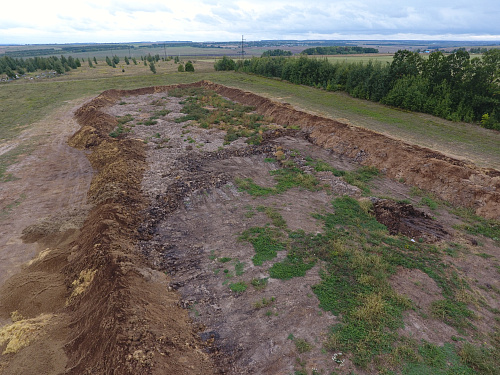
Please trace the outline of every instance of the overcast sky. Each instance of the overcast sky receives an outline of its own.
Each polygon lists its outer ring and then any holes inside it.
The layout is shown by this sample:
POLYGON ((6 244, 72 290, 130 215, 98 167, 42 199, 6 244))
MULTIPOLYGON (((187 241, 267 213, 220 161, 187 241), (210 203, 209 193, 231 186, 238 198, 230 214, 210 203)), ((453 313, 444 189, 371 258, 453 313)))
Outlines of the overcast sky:
POLYGON ((386 39, 461 40, 483 40, 500 41, 500 0, 417 0, 347 0, 343 1, 329 0, 298 1, 294 0, 162 0, 37 0, 17 1, 9 0, 2 3, 0 14, 0 44, 16 43, 25 44, 86 42, 122 42, 180 40, 201 41, 226 41, 241 40, 242 34, 247 40, 282 39, 386 39))

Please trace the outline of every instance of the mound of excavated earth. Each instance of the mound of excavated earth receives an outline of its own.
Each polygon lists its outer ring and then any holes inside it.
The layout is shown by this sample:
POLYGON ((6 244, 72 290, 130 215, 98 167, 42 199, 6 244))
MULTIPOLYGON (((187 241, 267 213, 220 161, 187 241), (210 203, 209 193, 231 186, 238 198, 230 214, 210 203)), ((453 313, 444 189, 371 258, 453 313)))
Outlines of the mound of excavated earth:
MULTIPOLYGON (((361 190, 326 170, 316 175, 325 188, 309 191, 293 188, 282 194, 253 196, 240 190, 234 182, 250 179, 261 186, 272 188, 274 181, 269 173, 281 167, 279 153, 296 164, 305 174, 311 173, 306 158, 319 159, 340 170, 352 171, 361 166, 372 166, 383 172, 383 188, 405 199, 410 186, 416 186, 454 204, 471 208, 485 218, 500 218, 500 173, 475 166, 422 147, 413 146, 361 128, 319 117, 247 92, 203 81, 196 84, 152 87, 126 91, 108 90, 84 105, 74 113, 81 127, 69 142, 71 146, 86 151, 94 173, 88 193, 89 210, 85 220, 72 220, 79 228, 69 242, 59 238, 65 217, 27 227, 23 239, 58 245, 41 255, 14 277, 25 282, 7 281, 0 296, 0 313, 4 319, 16 311, 28 328, 37 333, 32 343, 17 353, 5 354, 0 364, 5 373, 88 374, 290 374, 296 367, 296 346, 291 335, 315 344, 322 342, 330 326, 339 318, 321 309, 310 288, 321 280, 319 264, 311 268, 304 277, 281 280, 269 278, 270 262, 257 267, 252 246, 239 238, 246 230, 269 221, 272 212, 278 211, 290 230, 322 234, 323 227, 311 213, 332 213, 331 197, 349 196, 361 198, 361 190), (255 107, 255 111, 277 125, 263 135, 260 145, 249 145, 240 139, 226 145, 224 131, 193 126, 175 120, 182 116, 182 98, 168 96, 169 89, 203 87, 241 104, 255 107), (128 116, 145 120, 159 102, 168 114, 151 125, 137 123, 128 134, 114 138, 109 135, 118 125, 117 118, 128 116), (243 293, 236 293, 237 280, 250 285, 257 280, 266 280, 266 289, 250 288, 243 293), (53 343, 53 351, 42 356, 43 365, 30 365, 30 357, 39 360, 44 341, 53 343), (48 279, 37 284, 38 275, 48 279)), ((400 234, 432 244, 452 236, 451 230, 410 204, 375 198, 372 207, 377 220, 387 226, 391 234, 400 234)), ((314 368, 347 373, 356 367, 347 359, 340 371, 318 345, 300 357, 314 368)), ((286 252, 278 252, 276 260, 283 260, 286 252)), ((443 335, 453 336, 454 332, 443 330, 443 335)))

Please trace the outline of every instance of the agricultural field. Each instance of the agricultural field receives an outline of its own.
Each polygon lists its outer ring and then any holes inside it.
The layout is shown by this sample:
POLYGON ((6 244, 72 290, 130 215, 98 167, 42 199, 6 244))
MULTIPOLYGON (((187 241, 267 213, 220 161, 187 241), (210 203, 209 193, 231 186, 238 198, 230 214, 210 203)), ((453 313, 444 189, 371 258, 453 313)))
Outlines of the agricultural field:
POLYGON ((114 69, 101 60, 92 68, 88 64, 55 78, 27 78, 0 84, 0 374, 106 373, 111 367, 119 373, 254 374, 498 374, 500 353, 500 257, 500 134, 471 124, 399 110, 343 94, 237 72, 215 72, 212 60, 192 59, 196 72, 179 72, 175 61, 158 61, 155 74, 142 63, 126 65, 122 60, 114 69))

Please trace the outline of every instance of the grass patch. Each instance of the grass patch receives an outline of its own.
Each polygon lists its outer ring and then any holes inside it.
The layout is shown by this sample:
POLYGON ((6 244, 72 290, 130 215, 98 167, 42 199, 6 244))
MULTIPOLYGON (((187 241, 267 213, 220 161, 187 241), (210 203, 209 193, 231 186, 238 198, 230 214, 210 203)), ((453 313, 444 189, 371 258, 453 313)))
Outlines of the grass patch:
POLYGON ((354 171, 347 171, 339 170, 335 168, 327 163, 321 160, 317 160, 310 158, 306 158, 307 164, 313 167, 316 172, 326 172, 324 171, 332 172, 333 175, 337 177, 341 177, 348 183, 359 188, 365 195, 370 193, 369 183, 373 178, 378 176, 380 173, 377 168, 368 166, 364 166, 354 171))
POLYGON ((457 229, 463 230, 470 234, 475 235, 482 235, 492 239, 498 243, 500 242, 500 221, 492 219, 486 219, 476 215, 472 209, 468 208, 455 208, 451 210, 451 212, 461 218, 464 222, 464 224, 456 226, 457 229))
POLYGON ((256 253, 252 259, 252 262, 257 266, 261 266, 266 261, 274 259, 277 255, 277 252, 285 249, 285 244, 280 239, 282 236, 280 232, 274 229, 267 227, 262 228, 258 227, 254 227, 243 232, 239 239, 250 242, 253 246, 256 253))
POLYGON ((248 285, 244 282, 240 281, 242 282, 232 283, 229 286, 229 287, 231 291, 238 293, 243 293, 248 287, 248 285))
POLYGON ((301 277, 305 276, 306 272, 314 266, 315 262, 316 261, 312 261, 306 264, 303 259, 289 254, 285 260, 281 262, 273 264, 269 271, 270 277, 277 279, 281 279, 285 280, 290 279, 294 277, 301 277))
POLYGON ((236 276, 240 276, 243 275, 244 271, 245 263, 243 263, 238 260, 237 260, 234 266, 235 268, 235 274, 236 276))
POLYGON ((293 341, 297 350, 300 354, 306 353, 312 350, 313 347, 307 340, 299 338, 295 338, 293 341))
POLYGON ((252 178, 236 178, 235 181, 236 186, 242 191, 244 191, 253 196, 266 196, 280 194, 292 188, 297 187, 312 191, 316 191, 320 189, 319 182, 315 176, 307 174, 300 170, 298 167, 293 166, 286 168, 270 171, 270 173, 274 178, 277 184, 273 187, 263 187, 253 182, 252 178))
POLYGON ((180 103, 184 105, 181 111, 185 115, 174 120, 179 123, 191 120, 196 122, 202 128, 208 129, 215 128, 226 131, 226 135, 224 139, 224 144, 229 144, 241 137, 247 137, 246 143, 257 145, 262 142, 262 132, 268 129, 268 124, 261 115, 253 113, 254 107, 246 106, 228 100, 209 90, 190 90, 182 89, 176 95, 184 93, 186 98, 180 103))

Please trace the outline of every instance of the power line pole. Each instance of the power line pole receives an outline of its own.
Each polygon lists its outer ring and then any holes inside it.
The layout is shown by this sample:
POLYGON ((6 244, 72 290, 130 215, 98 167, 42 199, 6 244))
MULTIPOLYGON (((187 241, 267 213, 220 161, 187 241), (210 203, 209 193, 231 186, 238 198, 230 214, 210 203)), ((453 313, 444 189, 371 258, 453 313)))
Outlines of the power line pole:
POLYGON ((244 53, 245 55, 244 48, 244 37, 242 34, 241 49, 241 54, 243 60, 244 58, 244 53))

